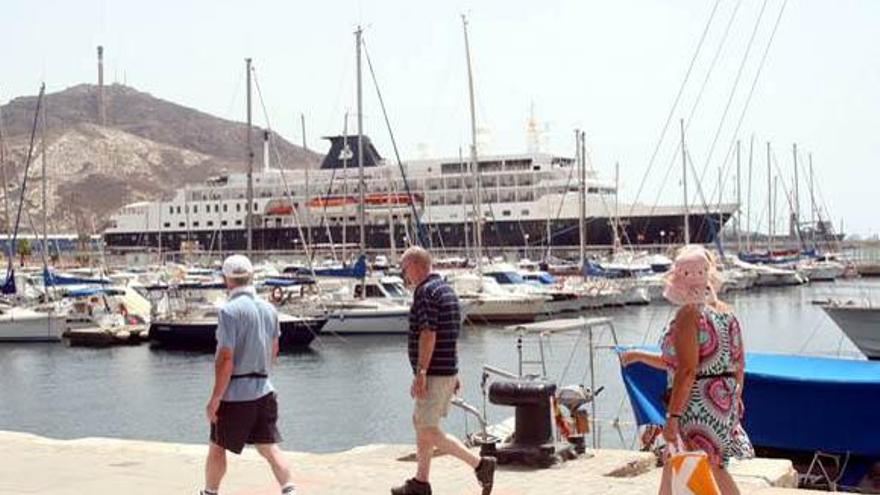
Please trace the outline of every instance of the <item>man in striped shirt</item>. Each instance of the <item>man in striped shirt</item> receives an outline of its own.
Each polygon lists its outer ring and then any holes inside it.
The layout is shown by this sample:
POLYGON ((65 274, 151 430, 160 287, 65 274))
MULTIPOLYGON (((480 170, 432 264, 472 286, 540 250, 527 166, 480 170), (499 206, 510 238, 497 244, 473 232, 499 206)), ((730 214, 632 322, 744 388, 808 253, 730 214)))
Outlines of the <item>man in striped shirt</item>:
POLYGON ((457 353, 457 340, 459 335, 461 320, 458 300, 452 288, 437 274, 431 272, 432 264, 430 253, 419 247, 411 247, 402 255, 401 264, 407 283, 414 288, 414 298, 410 313, 410 326, 408 350, 414 377, 410 392, 415 401, 413 420, 417 438, 417 471, 415 477, 406 481, 403 485, 392 489, 392 495, 432 495, 429 481, 430 465, 435 447, 463 461, 472 467, 481 486, 483 495, 489 495, 492 490, 496 460, 491 457, 480 458, 468 449, 456 438, 443 432, 440 428, 441 419, 447 415, 452 398, 459 389, 457 353))

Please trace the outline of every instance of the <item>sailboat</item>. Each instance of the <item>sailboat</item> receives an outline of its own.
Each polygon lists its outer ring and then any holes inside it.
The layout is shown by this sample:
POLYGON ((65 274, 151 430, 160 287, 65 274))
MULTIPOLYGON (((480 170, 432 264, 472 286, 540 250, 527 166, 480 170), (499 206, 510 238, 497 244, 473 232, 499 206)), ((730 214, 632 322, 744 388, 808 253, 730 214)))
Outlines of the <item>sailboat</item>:
MULTIPOLYGON (((24 307, 13 297, 18 293, 15 274, 13 266, 16 241, 25 200, 28 175, 32 157, 37 124, 41 114, 45 92, 45 84, 42 84, 38 96, 28 152, 25 165, 19 202, 11 241, 8 245, 8 263, 6 277, 1 293, 10 298, 0 304, 0 342, 57 342, 61 341, 65 320, 64 316, 58 313, 56 306, 51 304, 44 308, 35 308, 24 307)), ((44 265, 45 269, 45 236, 43 241, 44 265)))

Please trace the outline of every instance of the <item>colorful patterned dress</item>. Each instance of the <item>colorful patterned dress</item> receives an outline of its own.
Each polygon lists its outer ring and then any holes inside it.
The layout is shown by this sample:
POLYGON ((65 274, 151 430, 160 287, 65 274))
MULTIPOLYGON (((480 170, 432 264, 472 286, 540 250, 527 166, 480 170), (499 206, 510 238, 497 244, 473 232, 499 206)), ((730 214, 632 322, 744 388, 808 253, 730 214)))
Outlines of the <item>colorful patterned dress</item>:
MULTIPOLYGON (((705 304, 701 310, 698 332, 699 348, 699 363, 696 370, 697 374, 687 405, 679 421, 681 435, 688 448, 705 451, 714 465, 726 466, 731 458, 747 458, 755 455, 750 441, 740 422, 740 413, 737 401, 737 386, 736 373, 744 359, 744 351, 739 322, 732 313, 723 313, 705 304)), ((675 353, 673 327, 671 322, 661 341, 662 356, 667 365, 668 386, 671 390, 678 359, 675 353)))

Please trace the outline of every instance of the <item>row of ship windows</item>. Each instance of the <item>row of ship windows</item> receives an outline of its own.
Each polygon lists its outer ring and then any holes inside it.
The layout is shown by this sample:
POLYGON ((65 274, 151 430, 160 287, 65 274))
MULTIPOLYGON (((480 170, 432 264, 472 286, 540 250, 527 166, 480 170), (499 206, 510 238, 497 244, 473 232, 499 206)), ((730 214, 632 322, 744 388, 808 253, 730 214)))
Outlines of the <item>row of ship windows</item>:
MULTIPOLYGON (((196 228, 200 227, 200 223, 201 222, 197 221, 192 222, 192 227, 196 228)), ((206 222, 206 226, 210 227, 214 226, 214 222, 210 220, 206 222)), ((171 228, 171 223, 166 221, 163 225, 164 228, 171 228)), ((182 228, 186 228, 186 222, 179 222, 178 227, 182 228)), ((220 226, 228 226, 228 221, 224 220, 220 222, 220 226)), ((243 224, 242 220, 237 220, 233 223, 237 226, 239 226, 243 224)))
MULTIPOLYGON (((181 206, 169 206, 169 213, 173 215, 175 214, 187 213, 191 212, 189 206, 185 206, 182 210, 181 206)), ((242 205, 246 205, 246 203, 235 203, 235 212, 242 212, 242 205)), ((221 208, 221 204, 213 204, 213 212, 219 213, 221 208)), ((198 205, 193 205, 192 209, 192 213, 196 214, 200 211, 198 205)), ((228 212, 228 205, 223 203, 222 210, 224 213, 228 212)), ((210 213, 212 209, 210 205, 206 205, 205 210, 206 213, 210 213)), ((258 210, 258 205, 255 201, 253 205, 254 210, 258 210)))

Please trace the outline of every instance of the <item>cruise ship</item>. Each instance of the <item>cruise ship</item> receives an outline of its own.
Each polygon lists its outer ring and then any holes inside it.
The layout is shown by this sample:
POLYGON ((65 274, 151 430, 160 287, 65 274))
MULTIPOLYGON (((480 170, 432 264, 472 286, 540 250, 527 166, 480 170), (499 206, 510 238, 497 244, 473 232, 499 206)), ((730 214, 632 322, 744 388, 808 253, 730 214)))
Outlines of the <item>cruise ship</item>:
MULTIPOLYGON (((314 246, 343 245, 354 246, 360 243, 360 217, 363 210, 366 249, 377 250, 403 247, 419 240, 435 248, 453 250, 473 245, 477 201, 475 177, 479 177, 483 246, 489 248, 538 246, 579 247, 579 182, 575 159, 539 152, 478 157, 475 174, 470 161, 461 158, 406 161, 402 164, 382 158, 367 136, 362 136, 364 191, 361 195, 357 136, 329 136, 330 148, 318 170, 282 170, 270 167, 267 132, 262 166, 253 176, 252 244, 254 250, 299 250, 305 241, 314 246)), ((220 251, 241 250, 247 247, 247 173, 232 173, 177 190, 171 200, 128 204, 112 217, 102 236, 110 248, 158 248, 170 251, 193 249, 220 251)), ((615 184, 601 180, 594 170, 585 171, 586 244, 613 245, 617 229, 619 242, 633 245, 682 243, 686 207, 616 204, 615 184)), ((736 204, 720 204, 708 212, 695 206, 689 215, 691 242, 710 242, 720 220, 725 223, 736 210, 736 204)))

